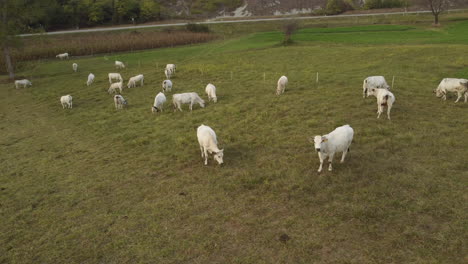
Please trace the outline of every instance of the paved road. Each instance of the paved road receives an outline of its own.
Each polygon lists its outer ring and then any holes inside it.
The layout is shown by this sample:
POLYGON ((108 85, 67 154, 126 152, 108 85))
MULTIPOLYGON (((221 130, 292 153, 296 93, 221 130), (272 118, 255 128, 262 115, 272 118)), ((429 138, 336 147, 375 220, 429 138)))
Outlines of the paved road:
MULTIPOLYGON (((256 22, 268 21, 291 20, 323 19, 326 18, 349 17, 379 16, 384 15, 390 15, 413 14, 429 13, 432 11, 413 11, 411 12, 393 12, 385 13, 363 14, 338 15, 330 16, 318 16, 296 17, 270 18, 248 19, 239 20, 221 21, 211 21, 199 22, 196 24, 212 24, 233 23, 256 22)), ((31 34, 24 34, 18 35, 22 37, 38 35, 44 34, 49 35, 80 33, 108 31, 130 29, 152 28, 163 27, 180 26, 184 26, 188 23, 182 23, 163 24, 145 25, 125 26, 104 28, 88 29, 74 30, 58 31, 41 33, 31 34)), ((465 9, 461 9, 457 10, 448 10, 451 11, 456 11, 467 10, 465 9)))

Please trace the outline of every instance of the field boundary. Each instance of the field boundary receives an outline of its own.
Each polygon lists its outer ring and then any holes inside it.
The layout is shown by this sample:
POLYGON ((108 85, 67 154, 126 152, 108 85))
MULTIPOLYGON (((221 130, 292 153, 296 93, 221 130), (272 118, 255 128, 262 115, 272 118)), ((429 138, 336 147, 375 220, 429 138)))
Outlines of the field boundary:
MULTIPOLYGON (((196 24, 224 24, 235 23, 258 22, 272 21, 291 20, 305 20, 314 19, 335 18, 362 17, 396 15, 419 14, 424 14, 431 13, 431 11, 428 10, 424 11, 396 12, 379 13, 369 14, 351 14, 347 15, 319 16, 290 17, 272 18, 249 19, 239 20, 215 21, 194 22, 196 24)), ((148 25, 130 26, 126 26, 107 28, 86 29, 78 30, 71 30, 48 32, 41 33, 23 34, 17 36, 23 37, 45 35, 53 35, 68 34, 83 33, 98 32, 109 31, 122 30, 133 29, 156 28, 165 27, 180 26, 184 26, 191 22, 185 22, 181 23, 162 24, 148 25)), ((468 11, 468 9, 451 9, 444 12, 461 12, 468 11)))

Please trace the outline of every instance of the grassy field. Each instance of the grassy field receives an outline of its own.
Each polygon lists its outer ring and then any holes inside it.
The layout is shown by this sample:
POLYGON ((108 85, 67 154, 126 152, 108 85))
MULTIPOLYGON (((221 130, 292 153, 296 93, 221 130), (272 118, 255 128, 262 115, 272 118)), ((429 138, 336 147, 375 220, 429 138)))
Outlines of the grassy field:
POLYGON ((281 33, 260 33, 208 44, 59 61, 38 61, 19 74, 32 80, 34 87, 17 90, 10 84, 0 84, 0 214, 0 263, 466 263, 468 151, 466 141, 468 104, 455 103, 453 94, 444 102, 431 93, 443 77, 468 77, 468 56, 467 21, 459 21, 434 29, 411 25, 387 25, 321 29, 305 28, 294 35, 296 45, 281 47, 281 33), (173 93, 197 91, 206 100, 204 88, 209 81, 218 87, 218 103, 174 113, 169 101, 163 114, 152 115, 150 108, 164 78, 162 64, 176 63, 173 93), (345 164, 335 159, 334 171, 317 174, 319 160, 308 137, 326 133, 343 124, 350 124, 356 132, 345 164), (377 119, 375 98, 362 99, 362 79, 372 75, 384 75, 390 83, 395 75, 393 91, 396 97, 391 120, 377 119), (125 80, 139 73, 145 74, 146 86, 123 90, 130 107, 121 111, 114 110, 112 97, 107 94, 107 72, 114 72, 113 59, 126 61, 128 68, 121 72, 125 80), (212 159, 204 167, 196 137, 196 128, 201 124, 210 125, 217 133, 220 147, 225 149, 224 166, 217 166, 212 159), (286 92, 279 97, 274 94, 277 80, 283 74, 290 78, 286 92), (58 99, 65 94, 73 95, 73 110, 63 110, 58 99), (97 82, 88 88, 85 84, 89 72, 96 74, 97 82), (72 61, 79 63, 79 73, 72 73, 72 61))

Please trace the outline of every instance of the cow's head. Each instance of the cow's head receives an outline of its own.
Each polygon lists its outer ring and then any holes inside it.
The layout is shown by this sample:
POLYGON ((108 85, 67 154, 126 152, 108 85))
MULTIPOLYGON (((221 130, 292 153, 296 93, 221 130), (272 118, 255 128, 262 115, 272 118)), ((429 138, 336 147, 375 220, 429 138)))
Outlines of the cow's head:
POLYGON ((315 136, 314 139, 314 146, 317 152, 320 152, 322 143, 328 141, 328 139, 324 136, 315 136))
POLYGON ((219 165, 223 164, 223 153, 224 149, 222 149, 217 152, 212 153, 214 154, 214 158, 218 163, 219 165))
POLYGON ((436 95, 437 97, 441 97, 445 94, 444 93, 442 90, 438 89, 437 89, 433 91, 436 95))

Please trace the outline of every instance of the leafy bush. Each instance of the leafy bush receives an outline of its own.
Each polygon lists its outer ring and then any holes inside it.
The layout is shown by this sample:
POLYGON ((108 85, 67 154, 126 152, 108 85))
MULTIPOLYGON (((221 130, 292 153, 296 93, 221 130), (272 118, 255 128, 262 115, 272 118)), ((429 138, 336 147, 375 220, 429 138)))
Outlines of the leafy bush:
POLYGON ((347 2, 344 0, 328 0, 327 3, 325 14, 329 15, 333 15, 342 13, 346 11, 351 10, 353 9, 351 5, 347 2))
POLYGON ((186 26, 187 31, 201 33, 206 33, 210 32, 208 26, 200 24, 188 23, 186 26))

